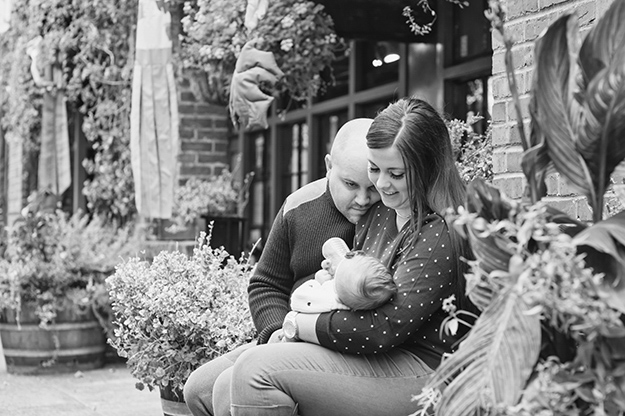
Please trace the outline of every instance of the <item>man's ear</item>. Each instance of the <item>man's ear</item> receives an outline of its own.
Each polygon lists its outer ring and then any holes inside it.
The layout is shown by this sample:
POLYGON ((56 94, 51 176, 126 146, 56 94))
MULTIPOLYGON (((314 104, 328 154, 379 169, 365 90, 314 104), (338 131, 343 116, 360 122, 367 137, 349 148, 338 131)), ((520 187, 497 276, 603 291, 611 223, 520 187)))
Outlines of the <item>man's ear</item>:
POLYGON ((332 165, 331 156, 328 154, 327 153, 324 159, 326 168, 326 178, 332 168, 332 165))

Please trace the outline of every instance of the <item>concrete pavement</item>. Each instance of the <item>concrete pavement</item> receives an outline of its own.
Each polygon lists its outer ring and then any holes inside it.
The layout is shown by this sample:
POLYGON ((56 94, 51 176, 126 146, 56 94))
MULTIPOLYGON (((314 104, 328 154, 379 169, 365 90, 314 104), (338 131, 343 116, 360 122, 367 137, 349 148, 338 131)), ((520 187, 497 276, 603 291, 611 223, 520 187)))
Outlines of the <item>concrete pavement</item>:
POLYGON ((73 373, 42 375, 21 375, 11 374, 0 370, 0 416, 163 416, 159 391, 140 391, 135 388, 136 380, 123 362, 112 362, 99 369, 73 373))

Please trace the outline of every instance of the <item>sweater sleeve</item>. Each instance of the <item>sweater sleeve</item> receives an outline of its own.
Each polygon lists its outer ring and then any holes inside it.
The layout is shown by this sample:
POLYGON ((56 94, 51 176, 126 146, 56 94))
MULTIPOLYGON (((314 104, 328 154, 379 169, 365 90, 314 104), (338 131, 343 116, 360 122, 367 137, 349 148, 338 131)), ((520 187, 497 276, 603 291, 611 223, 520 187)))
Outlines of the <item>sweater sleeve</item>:
MULTIPOLYGON (((374 310, 360 311, 335 311, 321 315, 317 322, 316 330, 321 345, 341 352, 360 354, 380 353, 402 344, 410 339, 429 336, 418 331, 428 325, 431 315, 441 312, 442 300, 452 294, 451 277, 452 264, 450 256, 450 238, 446 224, 440 217, 434 216, 431 220, 423 225, 419 235, 412 235, 406 230, 395 238, 389 240, 386 247, 380 247, 380 251, 391 253, 386 264, 392 272, 398 288, 398 294, 387 303, 374 310)), ((372 240, 383 234, 387 228, 385 224, 371 224, 372 240)))
POLYGON ((288 234, 288 224, 283 215, 284 206, 279 212, 275 219, 263 251, 252 276, 248 287, 249 303, 251 314, 259 335, 259 343, 266 343, 273 332, 281 327, 285 316, 289 310, 289 299, 293 284, 293 274, 290 268, 290 259, 291 255, 288 234))

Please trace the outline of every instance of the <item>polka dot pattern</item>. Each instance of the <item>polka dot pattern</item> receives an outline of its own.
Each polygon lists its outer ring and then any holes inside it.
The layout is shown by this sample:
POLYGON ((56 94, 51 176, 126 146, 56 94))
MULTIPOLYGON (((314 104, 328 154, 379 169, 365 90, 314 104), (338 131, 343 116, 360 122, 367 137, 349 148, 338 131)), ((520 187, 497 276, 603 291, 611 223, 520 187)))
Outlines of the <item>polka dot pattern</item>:
POLYGON ((457 340, 439 334, 440 325, 447 315, 441 308, 443 300, 452 294, 451 280, 452 256, 447 224, 438 214, 430 214, 424 220, 420 233, 415 236, 406 226, 399 232, 395 225, 395 212, 380 204, 373 208, 357 229, 355 248, 363 249, 367 254, 377 257, 391 270, 398 289, 397 295, 388 303, 372 311, 341 311, 322 315, 317 327, 319 339, 322 345, 348 353, 359 354, 380 353, 397 346, 410 350, 432 365, 437 365, 443 353, 453 351, 450 347, 457 340), (318 328, 326 328, 326 332, 318 328))

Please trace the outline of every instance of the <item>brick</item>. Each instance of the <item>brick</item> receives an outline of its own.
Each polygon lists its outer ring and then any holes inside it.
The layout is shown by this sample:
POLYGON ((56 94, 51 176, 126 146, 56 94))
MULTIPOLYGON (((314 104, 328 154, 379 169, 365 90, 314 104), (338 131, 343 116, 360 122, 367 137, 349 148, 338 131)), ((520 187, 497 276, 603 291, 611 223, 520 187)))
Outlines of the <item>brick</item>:
POLYGON ((540 16, 535 17, 527 21, 526 32, 526 40, 531 41, 535 41, 546 30, 548 26, 556 20, 557 16, 555 12, 550 12, 550 13, 540 16))
POLYGON ((493 124, 492 129, 492 143, 494 147, 502 146, 510 143, 510 128, 508 125, 498 124, 493 124))
POLYGON ((197 163, 197 158, 195 153, 181 153, 179 154, 178 155, 178 161, 182 164, 188 165, 192 164, 197 163))
POLYGON ((214 151, 216 152, 223 153, 227 152, 228 148, 228 143, 226 142, 215 142, 214 145, 214 151))
POLYGON ((494 76, 492 80, 493 98, 496 100, 511 96, 510 95, 510 92, 507 79, 504 73, 500 76, 494 76))
POLYGON ((212 171, 210 166, 200 166, 196 165, 190 166, 186 166, 182 165, 180 170, 180 174, 183 175, 196 176, 209 175, 213 172, 212 171))
POLYGON ((546 197, 542 200, 550 206, 564 213, 573 219, 577 219, 578 215, 577 214, 576 198, 572 197, 546 197))
POLYGON ((493 53, 492 62, 492 71, 493 75, 505 74, 505 53, 502 49, 501 51, 497 51, 493 53))
POLYGON ((492 113, 491 115, 493 122, 503 122, 507 121, 507 114, 506 103, 504 102, 498 102, 500 103, 495 103, 492 108, 492 113))
MULTIPOLYGON (((519 103, 522 119, 525 120, 529 119, 529 107, 530 97, 526 95, 519 98, 519 103)), ((508 108, 507 110, 510 121, 517 121, 517 115, 515 103, 512 100, 508 102, 508 108)))
POLYGON ((193 129, 188 128, 181 123, 181 125, 179 129, 179 135, 181 139, 194 139, 195 137, 195 130, 193 129))
POLYGON ((562 195, 569 195, 578 194, 579 192, 580 191, 576 187, 572 185, 568 179, 564 176, 560 174, 559 175, 559 180, 558 178, 559 188, 559 194, 562 195))
POLYGON ((208 104, 199 104, 196 106, 198 114, 209 114, 213 116, 217 116, 221 115, 226 116, 227 114, 227 107, 225 106, 207 103, 208 104))
POLYGON ((197 100, 195 96, 192 92, 187 91, 183 91, 180 95, 180 102, 184 103, 185 102, 196 102, 197 100))
POLYGON ((540 7, 541 9, 545 9, 555 5, 563 3, 569 1, 567 0, 541 0, 540 3, 540 7))
POLYGON ((577 219, 583 221, 591 221, 593 216, 593 212, 588 203, 587 199, 584 196, 576 201, 576 205, 577 219))
POLYGON ((581 4, 575 8, 575 13, 576 11, 579 21, 580 27, 585 27, 590 25, 594 25, 596 23, 597 15, 597 9, 594 1, 581 4))
POLYGON ((503 27, 506 33, 514 43, 525 42, 525 26, 524 22, 515 22, 513 23, 507 24, 503 27))
POLYGON ((185 115, 194 115, 196 112, 196 106, 192 104, 186 103, 180 103, 178 107, 179 114, 182 116, 185 115))
POLYGON ((513 48, 512 53, 513 65, 517 70, 524 67, 533 67, 534 63, 534 45, 530 43, 527 43, 513 48))
POLYGON ((181 144, 181 149, 183 152, 188 151, 209 152, 213 151, 213 145, 211 142, 199 141, 191 141, 183 140, 181 144))
POLYGON ((512 173, 510 174, 496 175, 493 181, 493 185, 498 188, 502 192, 509 197, 513 199, 520 199, 523 195, 524 190, 526 181, 524 176, 519 173, 512 173))
POLYGON ((228 133, 226 130, 222 131, 216 131, 213 129, 202 129, 198 131, 198 137, 202 140, 207 140, 222 141, 227 142, 228 138, 228 133))
POLYGON ((221 162, 222 163, 227 161, 225 155, 218 155, 213 153, 207 154, 202 153, 197 155, 198 157, 198 163, 203 164, 219 163, 221 162))
POLYGON ((214 118, 213 121, 213 127, 218 128, 227 128, 229 125, 229 121, 228 119, 224 117, 225 118, 214 118))
POLYGON ((552 173, 547 175, 545 182, 547 186, 547 195, 551 196, 555 196, 559 195, 559 177, 558 179, 559 174, 557 173, 552 173))

